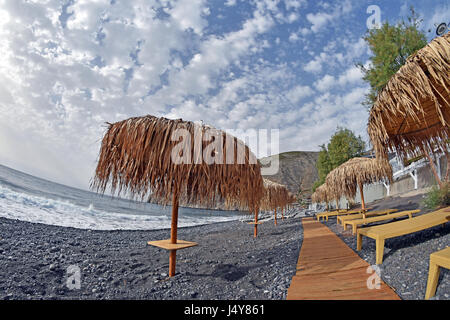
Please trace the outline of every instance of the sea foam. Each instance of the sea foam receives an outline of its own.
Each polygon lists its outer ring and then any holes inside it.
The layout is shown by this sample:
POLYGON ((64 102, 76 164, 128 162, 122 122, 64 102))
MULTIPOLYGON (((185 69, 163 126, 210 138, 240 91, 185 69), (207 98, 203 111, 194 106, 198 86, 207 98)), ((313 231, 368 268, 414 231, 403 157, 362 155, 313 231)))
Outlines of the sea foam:
MULTIPOLYGON (((161 210, 161 215, 132 214, 133 210, 131 207, 128 213, 110 212, 98 209, 92 203, 84 207, 63 199, 53 199, 15 191, 8 188, 0 184, 0 217, 2 217, 37 223, 84 229, 101 230, 149 230, 169 228, 171 223, 170 217, 167 213, 168 210, 161 210)), ((190 214, 185 216, 180 215, 178 226, 182 227, 237 220, 239 216, 228 216, 200 215, 194 216, 190 214)))

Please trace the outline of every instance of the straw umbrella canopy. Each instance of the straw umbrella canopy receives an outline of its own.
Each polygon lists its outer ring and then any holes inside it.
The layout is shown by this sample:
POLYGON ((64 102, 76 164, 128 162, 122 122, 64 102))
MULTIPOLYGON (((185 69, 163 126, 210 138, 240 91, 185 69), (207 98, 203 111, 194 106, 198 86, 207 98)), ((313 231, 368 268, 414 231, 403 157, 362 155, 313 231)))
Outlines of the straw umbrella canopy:
POLYGON ((292 206, 291 205, 297 202, 297 200, 296 196, 292 193, 288 191, 287 210, 288 208, 289 210, 292 206))
POLYGON ((291 192, 287 190, 287 188, 286 187, 286 192, 284 196, 284 203, 282 213, 282 219, 284 219, 284 212, 289 209, 290 209, 290 205, 296 202, 297 202, 297 198, 291 192))
POLYGON ((322 186, 317 187, 317 188, 313 194, 312 193, 311 200, 315 203, 326 202, 328 201, 326 191, 326 185, 324 184, 320 185, 322 186))
POLYGON ((312 194, 311 198, 312 202, 316 203, 320 203, 325 202, 327 205, 327 209, 328 211, 329 203, 328 205, 329 202, 332 198, 330 191, 326 183, 323 184, 316 188, 315 192, 312 194))
POLYGON ((265 194, 261 202, 261 208, 264 210, 274 210, 274 216, 275 224, 277 224, 277 208, 281 208, 283 210, 290 200, 289 192, 285 186, 274 182, 267 179, 263 179, 264 182, 265 194))
POLYGON ((154 197, 165 200, 167 204, 172 199, 172 219, 170 239, 149 243, 170 251, 169 276, 174 276, 175 270, 176 251, 196 244, 177 239, 178 208, 180 196, 189 203, 211 206, 218 200, 234 199, 250 210, 257 210, 264 191, 260 165, 248 147, 241 141, 234 137, 214 128, 179 119, 173 120, 148 116, 136 117, 110 124, 103 138, 92 188, 103 193, 109 185, 113 194, 125 194, 145 200, 154 197))
MULTIPOLYGON (((368 124, 368 132, 377 157, 387 159, 387 151, 393 151, 403 160, 410 156, 419 156, 424 153, 430 161, 430 156, 437 147, 447 153, 447 141, 449 137, 450 109, 450 33, 433 40, 426 46, 408 58, 407 61, 389 81, 385 87, 379 94, 375 103, 371 109, 368 124)), ((431 160, 433 172, 439 182, 434 166, 431 160)))
POLYGON ((355 198, 358 187, 360 191, 362 211, 365 211, 365 204, 363 190, 364 184, 368 184, 384 180, 392 181, 392 169, 388 161, 376 159, 362 158, 356 157, 358 158, 352 158, 330 172, 326 178, 326 183, 329 188, 330 193, 334 195, 335 199, 345 195, 348 198, 355 198))

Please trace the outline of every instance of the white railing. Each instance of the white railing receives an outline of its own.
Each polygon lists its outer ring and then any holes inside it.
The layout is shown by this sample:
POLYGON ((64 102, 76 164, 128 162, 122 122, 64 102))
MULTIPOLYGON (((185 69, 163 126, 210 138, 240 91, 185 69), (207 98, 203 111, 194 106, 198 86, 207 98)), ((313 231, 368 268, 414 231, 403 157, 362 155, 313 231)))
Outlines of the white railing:
POLYGON ((426 165, 427 165, 428 161, 427 159, 423 158, 410 164, 409 166, 405 167, 401 166, 400 169, 394 172, 393 175, 394 180, 397 180, 402 177, 409 174, 416 172, 416 170, 426 165))
MULTIPOLYGON (((394 181, 398 180, 402 177, 407 176, 405 175, 410 175, 414 182, 414 189, 418 189, 418 179, 417 170, 429 164, 427 158, 423 158, 410 164, 408 167, 404 167, 402 162, 397 159, 399 158, 395 157, 390 160, 393 171, 394 171, 393 176, 394 181)), ((439 178, 441 178, 440 160, 444 153, 438 152, 434 152, 435 163, 436 167, 439 178)), ((383 184, 387 190, 388 197, 390 193, 390 185, 383 182, 383 184)))

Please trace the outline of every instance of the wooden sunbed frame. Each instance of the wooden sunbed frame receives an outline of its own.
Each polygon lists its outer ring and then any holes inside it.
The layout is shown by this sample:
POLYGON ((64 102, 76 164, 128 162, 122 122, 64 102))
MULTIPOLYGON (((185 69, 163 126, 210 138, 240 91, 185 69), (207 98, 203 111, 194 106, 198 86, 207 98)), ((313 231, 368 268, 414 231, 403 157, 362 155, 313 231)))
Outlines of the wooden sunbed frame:
POLYGON ((342 225, 343 226, 344 226, 343 222, 345 221, 363 218, 371 217, 376 216, 393 213, 398 211, 398 209, 382 209, 384 210, 369 211, 371 212, 355 214, 340 216, 337 217, 337 223, 342 225))
MULTIPOLYGON (((316 216, 319 222, 321 217, 324 220, 328 221, 328 218, 334 216, 340 216, 345 215, 358 214, 362 212, 362 209, 354 209, 356 210, 351 210, 343 212, 336 211, 328 212, 324 212, 317 215, 316 216)), ((371 209, 372 208, 368 208, 364 211, 368 212, 367 211, 371 209)))
POLYGON ((364 225, 375 222, 379 222, 407 216, 412 219, 412 215, 420 212, 420 210, 408 210, 406 211, 397 212, 393 213, 389 213, 372 217, 345 221, 343 223, 344 230, 346 230, 347 225, 351 225, 352 227, 352 234, 356 234, 357 227, 361 225, 364 225))
POLYGON ((318 221, 320 221, 320 217, 321 218, 325 219, 328 214, 337 213, 338 213, 337 209, 336 211, 330 211, 322 212, 316 215, 317 222, 318 221))
POLYGON ((362 246, 362 237, 365 236, 376 240, 376 264, 381 264, 383 260, 384 246, 386 239, 397 237, 431 228, 439 225, 443 225, 450 221, 450 206, 442 209, 406 220, 389 223, 382 225, 358 229, 357 234, 357 251, 361 250, 362 246))
POLYGON ((430 257, 429 271, 425 298, 427 300, 435 295, 440 273, 440 267, 444 267, 450 270, 450 247, 445 248, 445 249, 432 253, 430 257))

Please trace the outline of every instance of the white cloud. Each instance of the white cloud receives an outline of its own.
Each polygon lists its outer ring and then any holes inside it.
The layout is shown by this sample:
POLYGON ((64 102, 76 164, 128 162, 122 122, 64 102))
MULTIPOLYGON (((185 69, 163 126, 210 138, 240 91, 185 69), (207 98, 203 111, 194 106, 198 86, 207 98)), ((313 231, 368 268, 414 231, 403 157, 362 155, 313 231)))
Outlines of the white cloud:
POLYGON ((303 69, 308 72, 317 73, 321 71, 322 71, 322 64, 320 60, 316 59, 314 59, 307 63, 303 69))
MULTIPOLYGON (((303 10, 308 4, 303 0, 265 0, 250 2, 240 20, 232 25, 209 25, 207 20, 216 14, 222 14, 225 20, 228 10, 215 10, 214 3, 204 1, 136 0, 132 2, 90 1, 75 1, 62 16, 61 0, 49 0, 45 4, 34 1, 24 2, 10 0, 2 3, 1 10, 8 13, 9 19, 0 22, 0 133, 0 163, 71 185, 87 187, 93 172, 101 138, 104 132, 104 123, 146 114, 191 120, 201 120, 222 129, 281 128, 281 150, 317 150, 318 145, 327 141, 338 123, 360 133, 365 131, 367 112, 360 104, 367 88, 362 84, 360 71, 353 67, 355 59, 360 59, 368 50, 358 33, 348 38, 349 28, 343 28, 343 34, 326 42, 314 33, 324 29, 327 24, 338 25, 338 14, 342 16, 351 10, 350 2, 319 6, 322 12, 310 12, 310 22, 303 10), (291 36, 289 42, 281 43, 281 32, 291 36), (306 37, 315 35, 315 43, 306 37)), ((227 5, 236 5, 237 1, 228 0, 227 5)))
MULTIPOLYGON (((38 132, 34 134, 21 130, 19 125, 4 122, 5 119, 0 118, 0 163, 13 168, 18 168, 25 172, 80 188, 85 188, 87 183, 85 179, 92 175, 91 167, 85 165, 87 156, 94 160, 96 155, 93 153, 89 154, 88 148, 81 149, 84 152, 73 152, 74 146, 69 144, 54 146, 43 142, 38 132), (69 158, 60 156, 65 153, 70 156, 69 158)), ((83 141, 87 144, 91 144, 95 141, 83 141)))
POLYGON ((303 65, 303 70, 315 74, 319 74, 324 68, 326 66, 336 68, 334 67, 340 66, 355 65, 364 54, 369 54, 369 49, 364 39, 360 38, 353 41, 346 39, 330 40, 323 48, 321 54, 315 54, 314 58, 303 65))
POLYGON ((322 12, 315 14, 311 13, 307 14, 306 19, 312 24, 311 29, 313 32, 317 32, 323 27, 327 24, 333 19, 333 15, 327 13, 322 12))
POLYGON ((292 23, 299 19, 299 16, 295 13, 291 13, 289 14, 287 19, 289 23, 292 23))
POLYGON ((434 9, 431 14, 421 14, 422 17, 424 17, 425 24, 424 25, 424 30, 429 31, 427 30, 431 30, 433 37, 436 35, 436 28, 435 24, 439 24, 444 22, 449 24, 450 20, 450 4, 444 4, 446 5, 439 6, 435 8, 434 9))
POLYGON ((363 75, 361 69, 355 66, 351 66, 339 75, 335 77, 334 75, 327 74, 320 79, 314 82, 314 85, 317 90, 324 92, 329 90, 337 86, 344 87, 349 85, 362 84, 363 80, 362 81, 363 75))
POLYGON ((367 87, 354 87, 342 94, 338 94, 331 92, 325 92, 320 95, 314 96, 313 101, 303 104, 291 117, 294 121, 286 130, 281 131, 281 138, 285 146, 286 150, 299 150, 299 145, 301 145, 301 150, 318 150, 318 146, 328 142, 335 129, 339 126, 343 126, 362 136, 365 141, 368 141, 366 130, 368 115, 367 111, 361 104, 367 91, 367 87))
POLYGON ((318 90, 323 92, 328 90, 334 86, 336 82, 336 79, 332 76, 328 74, 322 78, 318 80, 314 83, 315 86, 318 90))
POLYGON ((361 37, 356 41, 350 41, 346 39, 345 38, 342 42, 343 47, 347 48, 345 56, 343 58, 344 61, 351 62, 355 59, 366 53, 369 53, 369 48, 365 40, 361 37))
POLYGON ((308 122, 303 125, 309 126, 309 130, 305 128, 304 131, 309 133, 311 137, 310 143, 316 143, 316 147, 320 143, 324 143, 331 135, 334 129, 338 126, 343 126, 352 130, 357 134, 361 134, 363 138, 367 138, 366 129, 368 114, 366 110, 361 104, 368 89, 367 87, 355 87, 343 94, 337 94, 326 92, 321 95, 316 97, 312 103, 305 107, 310 108, 308 122), (324 126, 328 127, 328 133, 320 129, 324 126), (316 136, 316 140, 312 139, 316 136), (321 139, 323 137, 327 139, 321 139))
POLYGON ((299 40, 299 38, 297 34, 295 33, 291 33, 288 39, 290 42, 295 42, 299 40))
POLYGON ((310 34, 311 33, 310 29, 306 28, 302 28, 301 27, 300 32, 303 36, 306 36, 310 34))
POLYGON ((349 13, 352 9, 351 1, 346 0, 336 5, 331 12, 330 12, 307 13, 306 18, 311 24, 310 30, 315 33, 319 32, 326 26, 338 19, 342 16, 349 13))
POLYGON ((329 62, 331 58, 327 53, 323 52, 321 52, 321 53, 304 65, 303 70, 308 71, 306 72, 316 73, 316 74, 321 72, 325 63, 329 62))
POLYGON ((201 12, 208 12, 207 8, 205 8, 206 2, 205 0, 179 0, 173 9, 168 11, 172 17, 175 22, 178 23, 183 30, 191 29, 195 32, 201 35, 204 29, 207 25, 207 23, 200 13, 201 12))
POLYGON ((291 10, 292 9, 297 10, 306 4, 308 2, 305 0, 284 0, 284 3, 287 10, 291 10))
POLYGON ((169 73, 169 81, 171 85, 162 89, 155 95, 147 99, 149 102, 173 104, 181 103, 186 95, 199 94, 206 94, 208 90, 214 88, 216 84, 213 79, 219 75, 224 70, 234 63, 239 62, 239 59, 250 54, 255 50, 267 46, 268 41, 257 41, 256 37, 261 34, 267 32, 274 24, 271 17, 256 9, 253 17, 247 20, 243 25, 242 29, 232 32, 220 37, 216 36, 212 36, 201 43, 197 54, 191 60, 187 66, 180 71, 172 70, 169 73))
POLYGON ((0 28, 0 50, 2 57, 0 64, 0 81, 5 83, 0 92, 0 119, 2 123, 15 123, 14 129, 18 134, 8 133, 3 125, 0 134, 0 141, 9 136, 16 141, 17 156, 10 152, 12 144, 0 143, 1 162, 10 164, 16 158, 18 168, 33 173, 30 168, 34 166, 35 173, 67 184, 86 188, 92 175, 105 121, 114 122, 130 116, 148 114, 162 115, 167 111, 165 104, 147 105, 142 98, 153 88, 161 85, 160 76, 167 70, 178 69, 182 66, 179 59, 172 59, 174 52, 185 50, 196 43, 195 35, 185 33, 186 28, 200 35, 207 24, 200 8, 204 8, 203 1, 179 2, 168 11, 172 14, 164 19, 157 19, 156 3, 145 1, 136 1, 132 4, 106 1, 76 1, 66 9, 71 14, 64 25, 60 20, 62 11, 60 1, 49 1, 44 4, 32 2, 5 1, 1 8, 14 18, 0 28), (25 141, 27 136, 39 147, 33 148, 19 142, 25 141), (33 166, 19 159, 32 158, 36 160, 33 166))
POLYGON ((236 5, 236 0, 228 0, 225 2, 225 6, 232 6, 236 5))
POLYGON ((233 76, 222 79, 232 66, 248 71, 249 57, 270 47, 268 39, 258 39, 275 25, 273 17, 278 11, 277 1, 258 2, 248 18, 237 28, 225 34, 203 36, 208 24, 206 18, 211 12, 206 1, 181 0, 176 2, 137 0, 132 3, 104 1, 76 1, 63 9, 59 1, 55 0, 44 3, 29 2, 25 3, 9 0, 2 4, 4 22, 0 29, 0 81, 5 84, 0 88, 0 123, 14 123, 14 134, 3 125, 0 130, 0 163, 11 164, 16 160, 16 168, 74 186, 86 188, 94 172, 96 157, 106 121, 113 122, 132 116, 147 114, 192 120, 202 119, 225 128, 264 125, 264 118, 257 114, 267 109, 267 94, 259 94, 253 84, 266 84, 276 77, 279 84, 285 75, 275 68, 268 72, 261 69, 264 81, 233 76), (27 144, 16 145, 27 137, 32 137, 27 144), (19 159, 35 158, 34 164, 19 159), (15 144, 17 152, 11 152, 15 144))
POLYGON ((359 68, 355 66, 352 66, 345 71, 345 72, 340 75, 338 79, 338 83, 342 86, 344 86, 348 84, 354 84, 360 82, 362 82, 363 74, 360 68, 359 68))
POLYGON ((291 89, 287 94, 288 99, 290 99, 293 103, 297 103, 303 98, 311 96, 314 92, 309 86, 304 86, 298 85, 291 89))

